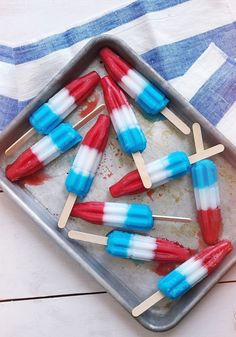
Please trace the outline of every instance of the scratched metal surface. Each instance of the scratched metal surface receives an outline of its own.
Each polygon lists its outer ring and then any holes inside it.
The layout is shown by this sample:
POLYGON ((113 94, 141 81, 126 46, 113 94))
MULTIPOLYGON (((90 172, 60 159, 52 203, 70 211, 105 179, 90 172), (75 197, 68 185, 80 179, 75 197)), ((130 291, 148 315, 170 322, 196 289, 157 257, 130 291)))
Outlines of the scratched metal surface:
MULTIPOLYGON (((84 201, 100 201, 135 202, 148 203, 155 214, 188 216, 193 218, 193 222, 189 224, 184 224, 156 222, 155 227, 149 234, 155 237, 157 236, 178 242, 194 250, 204 247, 199 231, 199 227, 195 218, 195 206, 191 178, 187 176, 158 188, 154 191, 134 196, 112 199, 107 189, 124 174, 134 168, 134 164, 131 158, 121 152, 121 151, 112 127, 108 144, 91 190, 84 201)), ((137 303, 146 298, 156 290, 156 284, 160 276, 161 266, 156 263, 141 262, 116 258, 108 255, 102 246, 82 243, 85 252, 89 257, 103 267, 107 273, 103 274, 104 285, 108 290, 109 274, 123 287, 127 290, 127 294, 133 298, 124 305, 125 298, 120 299, 115 292, 110 292, 130 311, 133 303, 137 303)), ((16 187, 16 191, 11 190, 10 194, 16 199, 23 193, 26 198, 32 199, 40 208, 39 216, 48 213, 53 224, 48 225, 59 236, 55 225, 68 194, 64 186, 65 179, 78 149, 74 148, 47 166, 44 170, 30 179, 26 178, 23 182, 16 187)), ((194 153, 194 148, 192 136, 185 136, 179 133, 168 121, 161 119, 155 122, 150 122, 143 117, 135 106, 133 106, 137 117, 148 139, 148 145, 143 155, 146 163, 176 150, 182 150, 190 154, 194 153)), ((236 227, 234 223, 236 211, 232 206, 236 204, 236 180, 235 169, 221 155, 214 158, 218 166, 220 181, 220 189, 224 227, 222 238, 236 239, 236 227)), ((175 324, 185 314, 186 304, 175 302, 164 300, 154 307, 140 319, 141 323, 150 329, 160 331, 166 330, 175 324)), ((67 229, 76 229, 102 235, 106 235, 113 228, 89 224, 81 220, 70 218, 67 225, 67 229)), ((97 88, 95 92, 84 105, 72 113, 68 120, 75 123, 85 112, 103 101, 101 88, 97 88)), ((96 69, 101 76, 105 74, 105 70, 97 57, 89 65, 83 68, 83 73, 96 69)), ((80 130, 83 136, 89 128, 94 123, 94 119, 80 130)), ((35 136, 23 147, 26 148, 35 142, 40 136, 35 136)), ((4 170, 6 164, 12 161, 14 157, 7 161, 2 156, 1 165, 4 170)), ((78 245, 68 241, 68 247, 74 246, 75 252, 78 245)), ((9 192, 9 186, 2 182, 3 187, 9 192)), ((65 230, 63 239, 63 243, 67 245, 65 230)), ((98 271, 92 266, 94 275, 98 271)))

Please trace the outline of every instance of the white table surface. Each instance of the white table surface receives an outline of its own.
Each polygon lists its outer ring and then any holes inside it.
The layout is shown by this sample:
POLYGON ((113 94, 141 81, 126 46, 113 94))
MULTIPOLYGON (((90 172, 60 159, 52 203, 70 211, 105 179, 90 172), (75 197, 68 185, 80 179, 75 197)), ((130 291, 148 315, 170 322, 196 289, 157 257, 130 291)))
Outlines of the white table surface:
MULTIPOLYGON (((12 202, 5 193, 0 193, 0 224, 1 228, 0 247, 0 337, 40 337, 44 336, 71 337, 77 336, 110 337, 121 336, 126 337, 139 336, 145 337, 157 335, 172 337, 226 336, 231 337, 236 335, 236 266, 231 270, 221 281, 192 311, 177 327, 166 333, 159 334, 150 332, 137 323, 115 300, 76 263, 57 247, 55 243, 42 232, 27 215, 12 202)), ((6 1, 0 0, 0 43, 7 43, 13 45, 21 41, 35 40, 54 32, 62 31, 67 27, 103 13, 130 1, 101 0, 96 2, 96 8, 94 8, 95 1, 90 0, 82 1, 49 0, 33 1, 6 1)), ((230 0, 231 4, 235 4, 234 0, 230 0)))

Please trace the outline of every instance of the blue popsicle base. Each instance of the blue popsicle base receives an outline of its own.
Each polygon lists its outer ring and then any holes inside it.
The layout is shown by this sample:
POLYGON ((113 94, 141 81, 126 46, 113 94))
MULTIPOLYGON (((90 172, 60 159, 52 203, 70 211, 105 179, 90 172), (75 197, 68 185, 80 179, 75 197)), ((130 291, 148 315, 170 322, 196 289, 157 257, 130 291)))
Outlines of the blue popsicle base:
POLYGON ((35 111, 33 113, 30 117, 29 119, 30 123, 35 130, 40 134, 46 135, 48 134, 56 127, 62 122, 62 118, 57 114, 55 113, 48 103, 45 103, 35 111))

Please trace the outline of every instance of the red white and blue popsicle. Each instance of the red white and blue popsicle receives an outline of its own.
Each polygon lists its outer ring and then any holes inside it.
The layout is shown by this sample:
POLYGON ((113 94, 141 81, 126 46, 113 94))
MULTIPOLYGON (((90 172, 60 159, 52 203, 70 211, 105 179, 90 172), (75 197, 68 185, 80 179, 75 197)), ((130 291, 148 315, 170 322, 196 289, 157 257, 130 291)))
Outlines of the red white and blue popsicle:
POLYGON ((155 261, 170 262, 181 263, 187 260, 190 256, 190 250, 182 246, 175 242, 170 241, 165 239, 155 238, 148 236, 144 236, 139 234, 135 234, 121 231, 113 231, 109 233, 107 237, 103 236, 95 235, 87 233, 75 231, 69 231, 68 236, 72 239, 76 240, 89 242, 106 246, 106 252, 113 256, 129 259, 149 261, 155 261))
POLYGON ((49 135, 45 136, 35 144, 26 150, 11 164, 6 167, 6 175, 8 179, 15 182, 38 171, 44 167, 49 163, 68 150, 80 142, 81 142, 82 138, 79 132, 72 127, 69 123, 61 123, 58 127, 53 130, 49 135))
POLYGON ((69 123, 62 123, 46 136, 39 140, 37 143, 30 147, 21 154, 18 157, 14 162, 6 167, 6 175, 8 179, 14 182, 17 181, 38 171, 54 160, 62 154, 78 144, 82 139, 81 135, 77 130, 87 123, 90 120, 100 113, 104 109, 105 105, 101 105, 98 107, 78 122, 73 126, 69 123))
MULTIPOLYGON (((224 147, 221 143, 215 146, 195 154, 188 157, 186 153, 181 151, 175 151, 164 157, 147 164, 147 170, 151 179, 153 189, 154 188, 160 186, 168 182, 183 176, 187 174, 190 170, 192 164, 198 161, 209 157, 219 153, 223 151, 224 147)), ((109 188, 110 192, 113 197, 119 197, 125 195, 130 195, 147 191, 141 180, 137 170, 135 170, 130 172, 109 188)))
POLYGON ((123 203, 105 202, 91 201, 89 202, 84 202, 75 204, 72 210, 71 216, 83 219, 94 224, 110 226, 117 228, 119 228, 131 230, 148 231, 152 229, 154 225, 154 220, 166 221, 179 222, 191 222, 191 218, 170 216, 157 215, 153 214, 151 209, 149 205, 145 204, 133 204, 123 203))
POLYGON ((213 161, 209 160, 203 160, 193 165, 191 170, 192 174, 192 178, 197 211, 197 218, 200 225, 201 230, 204 241, 208 244, 212 244, 216 243, 219 239, 220 234, 222 229, 222 223, 220 203, 220 199, 218 182, 218 178, 217 167, 213 161))
MULTIPOLYGON (((191 169, 194 192, 197 211, 197 218, 200 226, 203 239, 207 244, 215 244, 219 239, 220 234, 222 229, 222 221, 220 205, 220 199, 218 181, 218 177, 217 166, 213 161, 209 160, 202 160, 192 165, 191 169)), ((203 142, 200 125, 197 123, 193 123, 193 132, 196 150, 196 152, 200 152, 204 150, 203 142)))
POLYGON ((84 138, 67 177, 65 184, 66 188, 69 193, 68 198, 60 217, 58 224, 58 228, 64 228, 71 212, 73 206, 77 197, 81 199, 85 198, 91 187, 97 170, 102 158, 103 153, 107 144, 109 134, 110 126, 110 117, 101 113, 96 122, 92 127, 87 133, 84 138))
POLYGON ((151 188, 151 181, 146 168, 141 152, 143 152, 146 147, 146 138, 140 126, 139 125, 134 112, 128 102, 124 93, 115 83, 109 76, 106 76, 101 79, 101 85, 103 90, 104 98, 106 105, 112 121, 113 126, 115 130, 121 147, 124 152, 132 155, 134 160, 140 176, 143 183, 146 188, 151 188))
POLYGON ((147 299, 132 310, 132 314, 136 317, 140 315, 151 307, 165 297, 172 300, 177 300, 201 281, 214 271, 221 263, 228 254, 232 251, 233 247, 230 241, 226 240, 222 240, 213 246, 210 246, 204 249, 199 253, 189 259, 167 275, 159 280, 157 288, 158 287, 159 291, 155 293, 147 299))
POLYGON ((109 48, 103 48, 100 52, 100 56, 104 63, 106 69, 108 73, 119 85, 130 97, 134 99, 137 104, 141 109, 143 111, 144 115, 150 118, 156 117, 160 112, 184 134, 190 134, 190 128, 171 111, 166 107, 169 101, 167 97, 155 86, 150 82, 142 75, 138 72, 129 64, 116 54, 109 48))
POLYGON ((32 113, 29 119, 30 124, 33 128, 27 132, 8 148, 5 152, 6 155, 12 155, 16 150, 18 148, 34 134, 37 133, 44 135, 48 134, 60 124, 69 114, 89 96, 90 96, 95 88, 99 82, 100 78, 97 72, 93 71, 72 81, 52 97, 45 103, 32 113))

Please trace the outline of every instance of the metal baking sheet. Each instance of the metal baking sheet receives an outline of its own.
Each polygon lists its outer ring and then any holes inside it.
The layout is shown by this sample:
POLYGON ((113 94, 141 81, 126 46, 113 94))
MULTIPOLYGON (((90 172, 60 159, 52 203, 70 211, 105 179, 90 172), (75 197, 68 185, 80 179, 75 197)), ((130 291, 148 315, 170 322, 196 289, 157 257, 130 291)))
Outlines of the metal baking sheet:
MULTIPOLYGON (((113 229, 103 226, 96 226, 77 219, 69 219, 67 228, 61 232, 57 227, 57 221, 67 196, 64 182, 68 171, 77 151, 75 147, 46 167, 44 171, 30 179, 26 178, 19 184, 13 184, 5 178, 4 171, 6 164, 12 161, 4 158, 4 150, 25 131, 29 128, 28 117, 31 113, 68 82, 77 76, 94 69, 98 71, 100 75, 104 75, 105 71, 101 62, 98 57, 98 50, 105 46, 111 47, 160 88, 164 91, 171 101, 171 108, 190 125, 197 121, 202 125, 208 145, 222 143, 226 146, 226 150, 222 156, 217 156, 215 160, 219 168, 221 197, 224 226, 223 237, 236 240, 236 227, 234 223, 236 212, 232 207, 236 202, 236 173, 235 168, 232 164, 236 165, 236 151, 233 145, 229 142, 179 94, 132 50, 122 41, 109 36, 105 35, 90 41, 74 58, 21 113, 1 135, 0 140, 0 158, 1 162, 0 181, 2 187, 35 221, 43 229, 69 254, 85 268, 110 293, 131 313, 132 308, 156 291, 156 286, 162 266, 157 263, 150 263, 119 259, 106 254, 103 247, 84 243, 77 243, 67 238, 67 231, 71 228, 104 235, 113 229)), ((203 243, 199 234, 199 227, 196 222, 193 192, 190 176, 186 176, 145 194, 115 199, 113 201, 141 202, 148 203, 155 213, 190 216, 195 220, 190 224, 174 224, 159 222, 150 233, 153 236, 158 236, 177 241, 194 250, 203 247, 203 243)), ((233 264, 236 260, 235 254, 230 254, 218 270, 178 301, 174 302, 164 300, 136 319, 149 330, 159 331, 165 331, 176 325, 233 264)), ((179 133, 168 121, 161 118, 155 122, 146 120, 134 105, 137 117, 148 139, 148 146, 144 153, 144 157, 146 162, 159 158, 175 150, 183 150, 190 154, 194 153, 194 149, 192 136, 185 136, 179 133)), ((113 129, 106 150, 92 189, 85 200, 112 201, 107 188, 135 166, 132 159, 121 152, 113 129)), ((71 114, 68 120, 75 121, 79 119, 85 110, 102 102, 101 88, 97 88, 95 92, 84 105, 71 114)), ((40 136, 35 136, 25 145, 24 149, 37 140, 40 136)), ((80 130, 83 136, 94 121, 93 121, 80 130)))

